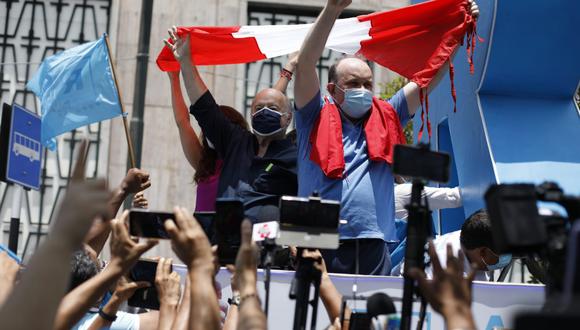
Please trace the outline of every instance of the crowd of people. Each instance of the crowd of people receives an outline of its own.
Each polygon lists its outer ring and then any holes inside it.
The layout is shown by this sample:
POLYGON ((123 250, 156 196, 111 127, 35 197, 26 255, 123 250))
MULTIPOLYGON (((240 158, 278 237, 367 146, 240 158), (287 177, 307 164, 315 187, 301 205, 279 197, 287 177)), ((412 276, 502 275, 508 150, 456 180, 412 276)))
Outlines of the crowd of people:
MULTIPOLYGON (((147 208, 149 203, 142 192, 152 184, 149 175, 141 169, 131 169, 117 188, 110 190, 103 180, 84 180, 85 143, 81 146, 70 184, 49 235, 25 267, 5 252, 0 253, 0 324, 3 329, 263 329, 268 326, 257 289, 258 248, 251 238, 252 223, 279 220, 278 200, 284 195, 308 197, 315 192, 325 199, 338 200, 341 205, 340 218, 347 222, 339 227, 340 242, 338 250, 288 250, 312 260, 321 273, 320 296, 334 329, 348 328, 348 316, 340 323, 342 297, 328 273, 351 273, 374 275, 400 275, 403 262, 401 254, 405 247, 399 224, 404 225, 410 187, 404 184, 397 185, 392 169, 394 144, 405 144, 402 128, 420 106, 420 87, 411 81, 387 101, 374 97, 372 71, 363 58, 343 57, 330 68, 326 89, 328 96, 323 96, 316 66, 335 21, 351 0, 328 0, 297 54, 292 55, 275 86, 258 91, 251 105, 251 129, 237 110, 217 103, 198 73, 188 35, 179 35, 174 27, 165 42, 180 65, 180 72, 169 72, 172 108, 184 155, 194 170, 197 195, 195 210, 199 212, 214 211, 216 197, 236 197, 243 201, 246 219, 241 225, 241 244, 232 271, 230 306, 220 306, 221 290, 215 279, 220 265, 204 229, 209 225, 197 221, 187 208, 174 207, 174 220, 166 220, 165 225, 174 253, 187 268, 185 285, 171 266, 176 261, 162 256, 158 257, 154 283, 130 280, 127 275, 145 252, 157 244, 157 240, 132 238, 127 230, 128 210, 116 216, 125 199, 133 198, 133 207, 147 208), (139 290, 154 285, 158 291, 159 310, 131 313, 124 311, 127 300, 139 290), (290 103, 285 93, 288 85, 294 77, 294 103, 290 103), (110 258, 106 262, 99 258, 107 240, 110 244, 110 258), (202 135, 198 136, 190 125, 190 113, 201 127, 202 135), (182 80, 189 103, 189 112, 181 87, 182 80), (294 116, 296 131, 287 132, 294 116)), ((506 265, 512 256, 497 254, 491 243, 490 225, 484 210, 467 218, 462 230, 438 238, 429 245, 429 262, 426 272, 414 268, 404 275, 414 278, 433 309, 443 315, 449 328, 476 329, 470 308, 472 278, 488 279, 488 272, 506 265)), ((427 188, 424 193, 433 208, 459 207, 462 203, 459 188, 427 188)), ((470 13, 477 18, 478 6, 470 1, 470 13)), ((446 69, 442 68, 430 87, 437 85, 446 69)))

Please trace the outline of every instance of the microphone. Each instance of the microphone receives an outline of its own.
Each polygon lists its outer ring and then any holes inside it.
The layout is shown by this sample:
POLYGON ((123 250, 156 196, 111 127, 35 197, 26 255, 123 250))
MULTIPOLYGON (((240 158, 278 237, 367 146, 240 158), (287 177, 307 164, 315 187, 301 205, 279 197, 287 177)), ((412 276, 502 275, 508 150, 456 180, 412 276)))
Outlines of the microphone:
POLYGON ((395 306, 391 298, 387 294, 378 292, 367 299, 367 313, 371 322, 371 330, 398 330, 400 325, 400 319, 398 318, 395 306))

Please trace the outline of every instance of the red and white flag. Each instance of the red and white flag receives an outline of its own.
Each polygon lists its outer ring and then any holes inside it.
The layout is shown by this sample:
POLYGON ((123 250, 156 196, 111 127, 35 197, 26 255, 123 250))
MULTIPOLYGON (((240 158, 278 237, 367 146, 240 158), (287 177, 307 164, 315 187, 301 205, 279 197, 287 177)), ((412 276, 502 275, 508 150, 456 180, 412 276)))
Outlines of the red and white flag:
MULTIPOLYGON (((359 55, 390 69, 415 82, 422 87, 426 87, 439 69, 449 58, 455 48, 462 43, 464 36, 468 34, 468 51, 472 56, 475 39, 475 21, 468 12, 469 6, 467 0, 433 0, 426 2, 394 10, 344 19, 337 19, 326 44, 327 48, 346 54, 359 55)), ((289 54, 299 50, 312 24, 300 24, 296 25, 276 25, 217 27, 178 27, 177 36, 190 35, 192 59, 196 65, 212 65, 246 63, 289 54)), ((179 65, 168 48, 164 46, 157 59, 157 64, 162 71, 179 71, 179 65)))

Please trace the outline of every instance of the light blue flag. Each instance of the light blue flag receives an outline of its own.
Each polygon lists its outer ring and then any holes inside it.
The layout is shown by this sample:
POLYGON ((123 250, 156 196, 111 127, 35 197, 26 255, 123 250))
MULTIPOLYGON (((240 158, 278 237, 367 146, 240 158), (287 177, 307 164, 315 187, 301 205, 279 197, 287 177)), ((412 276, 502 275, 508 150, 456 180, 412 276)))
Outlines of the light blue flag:
POLYGON ((40 98, 42 123, 41 134, 42 143, 51 150, 55 149, 54 137, 80 127, 122 115, 121 106, 113 76, 104 34, 99 40, 87 43, 65 50, 47 58, 43 61, 35 75, 27 84, 27 88, 36 94, 40 98))

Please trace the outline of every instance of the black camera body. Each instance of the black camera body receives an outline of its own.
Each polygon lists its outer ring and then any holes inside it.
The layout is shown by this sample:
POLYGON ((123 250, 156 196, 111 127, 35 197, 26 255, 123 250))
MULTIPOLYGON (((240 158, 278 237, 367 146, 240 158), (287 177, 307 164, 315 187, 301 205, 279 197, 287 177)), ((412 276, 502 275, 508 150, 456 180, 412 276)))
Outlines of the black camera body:
MULTIPOLYGON (((566 268, 566 258, 569 257, 568 246, 571 226, 580 216, 580 198, 563 194, 563 190, 554 182, 546 182, 538 186, 530 184, 508 184, 492 185, 485 194, 486 207, 491 221, 494 244, 500 253, 511 253, 527 258, 523 260, 534 277, 546 284, 546 298, 545 310, 564 310, 569 307, 561 303, 561 296, 564 291, 564 278, 567 272, 576 272, 575 269, 566 268), (540 201, 559 204, 567 211, 568 218, 555 213, 541 215, 536 204, 540 201)), ((570 281, 579 281, 573 273, 570 281)), ((579 287, 571 282, 570 287, 579 287)), ((579 296, 580 292, 572 294, 579 296)))

